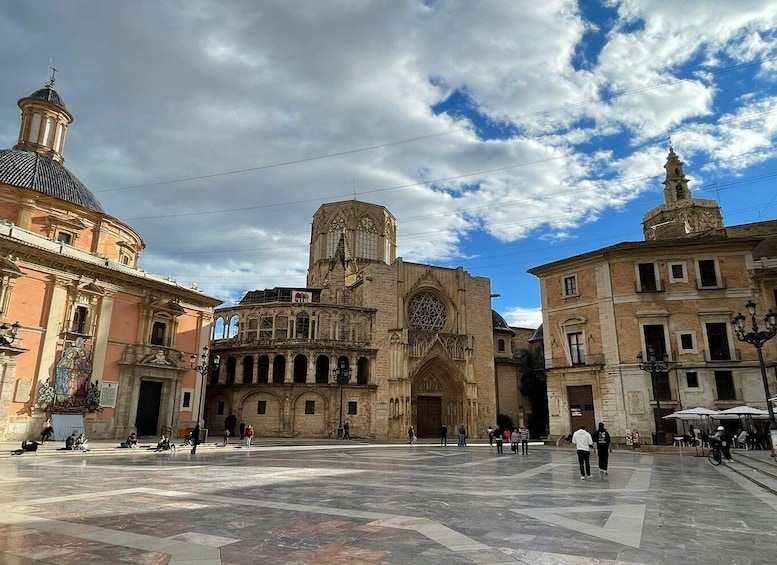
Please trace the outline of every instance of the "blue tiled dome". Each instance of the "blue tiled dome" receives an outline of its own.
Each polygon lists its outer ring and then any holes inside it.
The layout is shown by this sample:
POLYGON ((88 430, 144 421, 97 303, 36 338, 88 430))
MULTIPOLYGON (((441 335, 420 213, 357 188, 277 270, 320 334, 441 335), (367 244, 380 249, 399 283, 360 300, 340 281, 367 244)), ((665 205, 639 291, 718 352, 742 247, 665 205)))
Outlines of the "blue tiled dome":
POLYGON ((35 152, 12 149, 0 150, 0 183, 31 190, 72 203, 95 212, 104 213, 104 209, 91 191, 76 177, 59 162, 35 152))
POLYGON ((495 329, 511 329, 507 323, 501 315, 494 310, 492 310, 492 327, 495 329))
POLYGON ((57 91, 54 89, 52 85, 48 85, 32 93, 28 98, 34 98, 41 99, 66 109, 65 105, 57 91))

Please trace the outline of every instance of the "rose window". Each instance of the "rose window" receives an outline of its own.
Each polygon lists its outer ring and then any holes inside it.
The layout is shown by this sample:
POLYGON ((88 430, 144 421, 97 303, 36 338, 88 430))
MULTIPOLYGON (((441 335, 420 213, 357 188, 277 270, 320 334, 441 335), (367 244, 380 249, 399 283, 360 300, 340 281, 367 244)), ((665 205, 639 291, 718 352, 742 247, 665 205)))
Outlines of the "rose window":
POLYGON ((435 294, 428 292, 422 292, 415 295, 409 302, 407 312, 409 324, 413 329, 421 331, 436 332, 442 331, 445 326, 447 318, 447 314, 445 306, 442 302, 435 294))

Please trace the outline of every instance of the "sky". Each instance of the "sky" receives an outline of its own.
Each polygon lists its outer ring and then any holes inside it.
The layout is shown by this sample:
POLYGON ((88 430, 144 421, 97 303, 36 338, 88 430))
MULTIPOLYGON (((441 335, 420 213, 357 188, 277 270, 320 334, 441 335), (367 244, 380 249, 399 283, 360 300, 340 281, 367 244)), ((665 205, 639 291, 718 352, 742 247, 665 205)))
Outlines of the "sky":
POLYGON ((135 228, 146 240, 139 267, 197 287, 231 306, 248 290, 305 286, 312 216, 321 204, 355 198, 387 207, 397 219, 398 255, 409 261, 463 269, 491 280, 494 307, 511 325, 534 328, 541 322, 539 283, 527 269, 623 241, 640 241, 642 214, 663 202, 664 166, 670 143, 684 163, 694 197, 719 200, 727 226, 777 218, 777 156, 772 144, 777 131, 777 1, 580 0, 504 1, 430 0, 295 0, 79 1, 0 2, 0 149, 15 145, 20 127, 18 101, 46 84, 55 66, 56 89, 75 118, 66 138, 65 166, 90 188, 108 213, 135 228))

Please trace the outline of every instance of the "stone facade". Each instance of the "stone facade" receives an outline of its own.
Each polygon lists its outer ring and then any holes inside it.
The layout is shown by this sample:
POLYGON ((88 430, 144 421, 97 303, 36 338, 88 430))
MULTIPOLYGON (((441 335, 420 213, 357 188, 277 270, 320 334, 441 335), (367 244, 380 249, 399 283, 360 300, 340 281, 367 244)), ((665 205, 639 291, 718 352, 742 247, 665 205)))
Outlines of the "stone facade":
MULTIPOLYGON (((540 279, 551 435, 566 435, 583 423, 589 426, 603 420, 614 437, 622 438, 626 429, 638 429, 646 442, 657 427, 658 405, 662 416, 680 409, 700 406, 718 410, 744 404, 766 408, 766 399, 755 348, 736 339, 730 322, 749 300, 755 300, 762 315, 775 307, 777 280, 775 273, 777 221, 724 228, 718 207, 691 198, 679 159, 671 149, 666 166, 665 203, 645 215, 645 241, 622 243, 531 269, 540 279), (639 368, 637 354, 646 359, 652 351, 659 359, 666 353, 670 370, 653 376, 639 368)), ((772 341, 764 347, 771 393, 775 395, 775 345, 772 341)), ((663 431, 672 437, 677 421, 661 420, 663 431)))
POLYGON ((216 310, 212 350, 222 362, 208 389, 206 419, 212 434, 221 433, 227 414, 255 427, 257 435, 317 437, 337 437, 341 422, 348 422, 351 436, 375 439, 404 439, 411 424, 421 437, 437 436, 443 423, 449 427, 451 437, 462 423, 473 435, 495 421, 496 412, 490 280, 453 269, 405 262, 396 256, 394 217, 382 206, 352 200, 322 206, 313 217, 310 263, 306 288, 282 288, 249 292, 238 305, 216 310), (341 366, 352 372, 347 384, 338 385, 335 370, 341 366))

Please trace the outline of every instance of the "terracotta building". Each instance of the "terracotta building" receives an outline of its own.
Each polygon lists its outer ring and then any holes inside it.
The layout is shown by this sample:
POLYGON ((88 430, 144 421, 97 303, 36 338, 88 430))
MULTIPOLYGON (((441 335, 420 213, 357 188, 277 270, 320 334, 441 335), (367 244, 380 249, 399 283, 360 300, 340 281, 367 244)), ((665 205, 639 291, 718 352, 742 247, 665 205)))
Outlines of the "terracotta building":
POLYGON ((308 274, 305 288, 290 287, 248 292, 238 305, 216 310, 212 348, 222 358, 218 374, 214 374, 207 393, 207 421, 212 434, 219 433, 228 414, 254 427, 257 435, 274 436, 337 437, 339 428, 347 423, 351 436, 379 439, 405 439, 412 424, 420 437, 438 436, 444 423, 452 439, 462 423, 473 437, 495 422, 496 415, 493 341, 490 280, 472 276, 460 268, 446 268, 406 262, 397 257, 395 219, 385 207, 354 200, 322 205, 313 217, 308 274))
MULTIPOLYGON (((540 279, 543 315, 544 348, 548 386, 551 435, 566 435, 584 423, 591 429, 598 421, 606 422, 612 435, 622 437, 626 429, 639 430, 647 441, 660 425, 671 441, 677 421, 657 419, 679 409, 701 406, 717 410, 744 404, 766 409, 766 397, 755 347, 737 340, 731 321, 750 299, 756 303, 761 317, 776 306, 777 292, 777 220, 725 227, 716 201, 692 198, 680 159, 671 148, 665 166, 664 203, 643 215, 644 242, 625 242, 530 269, 540 279), (667 370, 649 373, 641 369, 637 356, 668 361, 667 370)), ((777 394, 774 364, 777 351, 774 340, 764 347, 770 394, 777 394)))
POLYGON ((208 341, 213 309, 221 302, 194 289, 136 268, 145 245, 139 232, 105 212, 93 193, 63 165, 66 131, 74 119, 54 87, 53 77, 45 87, 18 101, 22 119, 16 146, 0 151, 0 319, 0 440, 39 438, 42 423, 51 417, 57 439, 83 429, 88 437, 124 439, 132 430, 142 435, 154 436, 194 425, 203 388, 198 375, 190 369, 189 355, 200 352, 208 341))

